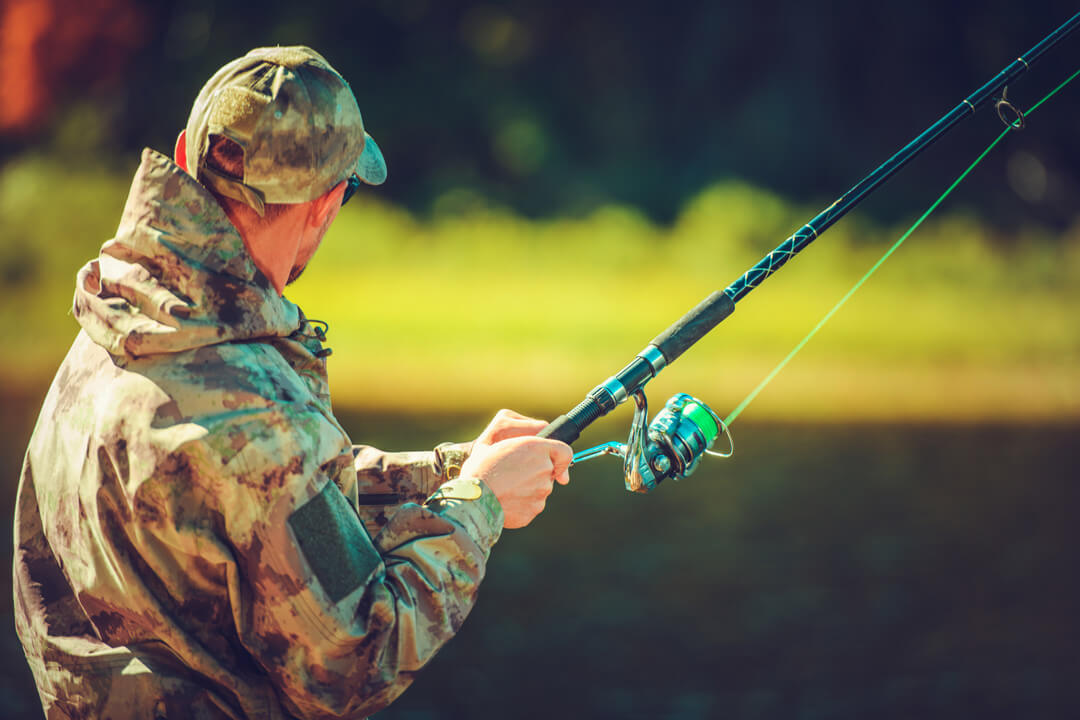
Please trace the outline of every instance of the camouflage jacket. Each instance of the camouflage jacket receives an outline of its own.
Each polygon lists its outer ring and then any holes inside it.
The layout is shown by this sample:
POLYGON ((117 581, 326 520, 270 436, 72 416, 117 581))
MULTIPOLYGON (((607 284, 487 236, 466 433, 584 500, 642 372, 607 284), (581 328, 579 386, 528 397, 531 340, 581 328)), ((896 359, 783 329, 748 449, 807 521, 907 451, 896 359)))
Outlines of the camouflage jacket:
POLYGON ((147 150, 135 178, 117 235, 78 275, 73 313, 82 327, 44 402, 23 466, 16 510, 14 580, 17 628, 48 717, 318 718, 363 716, 384 707, 406 688, 416 671, 457 631, 471 609, 490 549, 502 529, 502 511, 489 487, 452 474, 467 454, 467 446, 443 446, 432 453, 391 454, 354 446, 331 411, 322 345, 298 307, 278 296, 255 267, 236 232, 212 195, 168 158, 147 150))

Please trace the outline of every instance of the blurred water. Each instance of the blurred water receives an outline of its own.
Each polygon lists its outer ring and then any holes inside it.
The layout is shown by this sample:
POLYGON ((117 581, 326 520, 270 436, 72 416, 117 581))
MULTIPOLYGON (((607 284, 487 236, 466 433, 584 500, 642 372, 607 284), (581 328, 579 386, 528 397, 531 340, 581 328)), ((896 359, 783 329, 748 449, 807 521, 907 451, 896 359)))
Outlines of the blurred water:
MULTIPOLYGON (((546 513, 528 529, 506 532, 495 548, 479 603, 464 628, 381 719, 508 717, 668 718, 1066 718, 1080 714, 1076 555, 1080 467, 1076 427, 777 426, 737 425, 738 452, 733 460, 707 462, 693 478, 641 498, 622 491, 618 461, 604 458, 575 468, 572 486, 556 491, 546 513)), ((482 418, 379 418, 345 413, 343 419, 355 438, 392 449, 416 448, 474 435, 482 418)), ((5 631, 0 634, 0 705, 6 718, 41 716, 12 628, 9 587, 0 602, 5 631)), ((34 403, 8 402, 0 447, 7 472, 2 501, 4 524, 9 528, 15 477, 34 403)), ((622 418, 586 438, 598 442, 625 431, 622 418)))

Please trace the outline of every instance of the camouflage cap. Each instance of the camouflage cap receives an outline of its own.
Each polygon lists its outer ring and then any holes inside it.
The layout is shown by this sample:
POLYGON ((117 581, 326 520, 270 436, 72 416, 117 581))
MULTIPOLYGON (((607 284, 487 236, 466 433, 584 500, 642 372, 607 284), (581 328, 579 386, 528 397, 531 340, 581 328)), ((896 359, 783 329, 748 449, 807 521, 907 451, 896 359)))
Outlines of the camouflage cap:
POLYGON ((316 51, 303 46, 279 47, 258 48, 222 67, 203 87, 194 104, 186 127, 186 167, 197 168, 197 179, 220 194, 246 203, 263 216, 265 203, 303 203, 319 197, 354 173, 363 181, 374 186, 383 183, 387 174, 385 162, 375 141, 365 131, 356 99, 346 80, 316 51), (239 179, 206 166, 205 159, 212 135, 221 135, 237 143, 244 151, 244 176, 239 179))

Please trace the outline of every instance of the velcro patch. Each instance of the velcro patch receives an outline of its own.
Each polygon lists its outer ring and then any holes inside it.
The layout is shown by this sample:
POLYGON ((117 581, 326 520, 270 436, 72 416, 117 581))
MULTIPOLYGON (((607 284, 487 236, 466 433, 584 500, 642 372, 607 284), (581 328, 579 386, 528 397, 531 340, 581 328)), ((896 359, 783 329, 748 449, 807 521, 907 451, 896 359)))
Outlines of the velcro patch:
POLYGON ((368 581, 381 562, 381 558, 357 514, 334 483, 329 481, 321 492, 291 514, 288 521, 306 560, 331 601, 335 603, 368 581))

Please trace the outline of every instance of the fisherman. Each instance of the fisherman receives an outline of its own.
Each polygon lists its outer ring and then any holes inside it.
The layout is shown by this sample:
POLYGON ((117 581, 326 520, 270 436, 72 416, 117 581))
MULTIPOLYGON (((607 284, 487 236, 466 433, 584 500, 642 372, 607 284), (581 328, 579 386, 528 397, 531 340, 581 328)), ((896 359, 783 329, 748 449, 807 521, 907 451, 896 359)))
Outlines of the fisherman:
POLYGON ((541 511, 554 481, 566 484, 571 453, 566 444, 534 436, 546 423, 502 410, 472 444, 439 446, 433 452, 387 453, 353 444, 330 408, 323 327, 282 296, 283 288, 304 269, 345 200, 362 183, 380 185, 387 174, 382 154, 364 128, 355 97, 344 79, 317 53, 306 47, 259 48, 221 68, 202 89, 176 145, 175 160, 145 149, 115 238, 77 276, 73 314, 82 327, 47 396, 23 465, 15 518, 14 592, 17 628, 48 718, 286 718, 361 717, 385 707, 409 685, 416 673, 461 626, 473 605, 490 550, 504 528, 523 527, 541 511))

